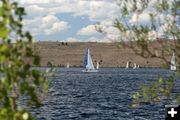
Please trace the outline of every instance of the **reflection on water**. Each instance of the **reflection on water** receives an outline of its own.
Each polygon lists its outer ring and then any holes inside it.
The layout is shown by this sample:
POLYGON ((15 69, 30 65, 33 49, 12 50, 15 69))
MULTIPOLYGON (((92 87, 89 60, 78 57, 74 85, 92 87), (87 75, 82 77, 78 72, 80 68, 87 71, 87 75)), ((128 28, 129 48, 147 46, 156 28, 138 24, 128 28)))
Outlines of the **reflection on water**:
POLYGON ((32 113, 36 115, 39 120, 100 120, 146 120, 144 119, 151 120, 155 120, 164 119, 165 114, 164 113, 164 107, 165 103, 146 105, 142 106, 137 109, 131 109, 129 106, 132 100, 132 93, 137 91, 142 83, 149 84, 156 80, 160 75, 166 77, 170 76, 171 72, 167 70, 159 69, 139 69, 135 70, 131 69, 104 68, 98 73, 94 73, 86 74, 81 72, 81 69, 74 68, 66 69, 58 68, 55 78, 51 81, 48 98, 44 99, 43 104, 41 108, 32 110, 32 113))

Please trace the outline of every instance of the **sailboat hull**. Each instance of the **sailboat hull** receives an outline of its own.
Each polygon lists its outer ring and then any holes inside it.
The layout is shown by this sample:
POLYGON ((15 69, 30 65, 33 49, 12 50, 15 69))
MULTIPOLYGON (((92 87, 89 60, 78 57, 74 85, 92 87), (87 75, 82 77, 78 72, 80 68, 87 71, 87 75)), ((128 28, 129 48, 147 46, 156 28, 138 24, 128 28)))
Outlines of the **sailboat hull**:
POLYGON ((169 68, 173 71, 176 71, 176 66, 171 66, 171 68, 169 68))
POLYGON ((100 71, 98 70, 94 70, 96 69, 92 70, 94 69, 90 70, 86 69, 88 70, 82 70, 82 72, 87 73, 96 73, 100 71))

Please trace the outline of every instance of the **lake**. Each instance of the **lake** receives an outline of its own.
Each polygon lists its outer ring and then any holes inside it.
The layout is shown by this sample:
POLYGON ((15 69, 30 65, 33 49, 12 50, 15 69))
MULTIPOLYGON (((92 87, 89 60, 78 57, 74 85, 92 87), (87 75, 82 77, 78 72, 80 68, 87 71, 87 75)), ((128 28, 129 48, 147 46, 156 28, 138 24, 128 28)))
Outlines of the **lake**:
MULTIPOLYGON (((159 76, 168 77, 172 74, 172 71, 167 70, 163 69, 133 69, 111 68, 102 68, 99 73, 82 73, 80 68, 73 68, 67 69, 61 68, 57 68, 56 74, 54 78, 50 81, 50 85, 48 97, 44 99, 43 104, 41 108, 32 110, 32 113, 36 116, 38 120, 160 120, 160 119, 164 120, 165 116, 165 104, 169 104, 170 101, 163 102, 158 104, 150 104, 141 106, 136 109, 131 109, 130 105, 132 101, 132 94, 139 90, 141 84, 145 83, 150 84, 158 79, 159 76)), ((177 83, 180 83, 179 79, 177 83)))

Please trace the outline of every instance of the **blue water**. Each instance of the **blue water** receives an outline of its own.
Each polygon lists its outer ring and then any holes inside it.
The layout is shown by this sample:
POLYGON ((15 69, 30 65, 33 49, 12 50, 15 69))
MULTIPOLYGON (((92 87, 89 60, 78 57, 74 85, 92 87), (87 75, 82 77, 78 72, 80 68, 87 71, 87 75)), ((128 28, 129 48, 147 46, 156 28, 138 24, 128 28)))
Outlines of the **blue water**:
POLYGON ((82 69, 75 68, 65 69, 61 68, 57 68, 56 74, 54 78, 50 82, 50 86, 49 93, 46 99, 43 100, 43 105, 38 109, 33 110, 32 113, 35 114, 38 120, 160 120, 160 119, 164 120, 165 116, 165 110, 164 105, 169 103, 164 103, 144 105, 136 109, 131 109, 130 105, 132 101, 132 94, 139 90, 141 84, 145 83, 150 84, 158 79, 159 76, 168 77, 173 73, 169 70, 159 69, 135 69, 137 70, 129 69, 107 68, 101 69, 99 73, 93 73, 87 74, 81 72, 82 69))

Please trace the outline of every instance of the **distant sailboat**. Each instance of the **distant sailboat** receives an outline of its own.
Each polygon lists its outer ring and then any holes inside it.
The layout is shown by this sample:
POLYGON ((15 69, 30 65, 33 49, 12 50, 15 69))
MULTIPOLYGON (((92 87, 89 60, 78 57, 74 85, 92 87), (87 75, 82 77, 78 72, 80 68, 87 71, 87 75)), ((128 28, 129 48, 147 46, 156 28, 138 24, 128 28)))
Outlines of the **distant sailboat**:
POLYGON ((67 62, 66 68, 70 68, 69 62, 68 64, 67 62))
POLYGON ((99 67, 99 62, 97 62, 96 68, 98 71, 99 67))
POLYGON ((139 64, 137 67, 138 68, 140 68, 139 64))
POLYGON ((176 70, 176 58, 174 52, 173 55, 171 59, 171 64, 170 69, 174 71, 176 70))
POLYGON ((86 49, 84 59, 84 64, 85 70, 82 71, 87 73, 90 72, 97 72, 99 71, 95 69, 93 63, 90 53, 90 51, 87 47, 86 49))
POLYGON ((133 69, 136 69, 137 67, 136 63, 134 63, 134 65, 133 69))
POLYGON ((126 66, 126 68, 129 68, 129 61, 127 61, 126 66))

